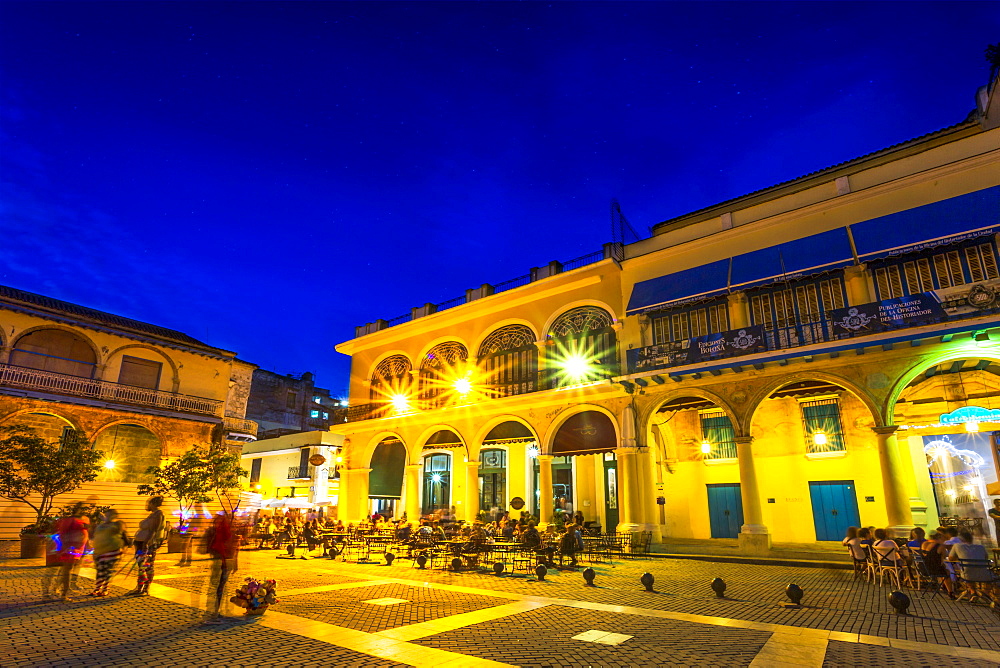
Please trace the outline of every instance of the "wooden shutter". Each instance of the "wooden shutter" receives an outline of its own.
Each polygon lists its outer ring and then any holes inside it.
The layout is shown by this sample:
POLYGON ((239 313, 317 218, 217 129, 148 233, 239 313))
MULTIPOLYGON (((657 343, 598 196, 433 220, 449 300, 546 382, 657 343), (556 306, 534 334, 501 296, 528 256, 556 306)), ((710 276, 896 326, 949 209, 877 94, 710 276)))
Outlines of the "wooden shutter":
POLYGON ((160 362, 128 356, 123 356, 118 380, 119 384, 156 390, 159 386, 160 375, 162 367, 160 362))

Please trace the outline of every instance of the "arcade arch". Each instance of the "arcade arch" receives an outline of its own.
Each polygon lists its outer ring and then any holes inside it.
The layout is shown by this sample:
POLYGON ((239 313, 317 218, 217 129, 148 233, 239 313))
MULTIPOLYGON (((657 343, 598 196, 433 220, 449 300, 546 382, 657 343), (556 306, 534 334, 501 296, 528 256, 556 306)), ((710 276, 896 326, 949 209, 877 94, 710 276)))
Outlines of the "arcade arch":
POLYGON ((24 333, 14 342, 10 357, 10 365, 67 375, 88 378, 95 378, 99 355, 93 343, 75 331, 57 328, 37 328, 24 333))

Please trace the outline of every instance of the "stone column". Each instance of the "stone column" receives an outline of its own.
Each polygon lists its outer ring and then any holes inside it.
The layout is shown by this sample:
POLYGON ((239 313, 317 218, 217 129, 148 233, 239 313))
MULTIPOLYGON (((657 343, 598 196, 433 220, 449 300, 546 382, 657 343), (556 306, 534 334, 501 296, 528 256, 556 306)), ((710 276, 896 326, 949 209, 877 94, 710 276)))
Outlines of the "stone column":
POLYGON ((405 489, 404 493, 405 511, 407 515, 407 521, 414 523, 414 527, 418 526, 419 518, 421 514, 420 497, 420 479, 422 468, 421 464, 408 464, 405 469, 405 489))
POLYGON ((312 480, 311 500, 312 503, 322 503, 329 500, 329 472, 334 464, 328 448, 324 446, 313 448, 313 453, 323 456, 327 461, 321 466, 311 466, 311 476, 312 480))
POLYGON ((347 492, 341 491, 341 497, 350 499, 346 505, 348 516, 342 519, 346 522, 357 522, 363 518, 370 517, 369 508, 369 476, 371 468, 346 469, 348 484, 347 492))
POLYGON ((744 522, 739 535, 739 546, 741 551, 748 554, 767 554, 770 550, 771 540, 763 519, 759 487, 752 450, 752 437, 746 436, 737 436, 735 440, 737 448, 742 506, 743 506, 744 522))
POLYGON ((579 455, 574 458, 575 468, 575 480, 573 504, 575 511, 583 512, 586 520, 595 520, 599 518, 601 509, 596 506, 595 476, 595 460, 602 455, 579 455), (585 500, 589 505, 584 505, 585 500))
POLYGON ((480 501, 479 494, 479 460, 466 462, 465 481, 465 508, 464 513, 465 519, 469 522, 473 522, 478 514, 480 501))
POLYGON ((729 319, 729 329, 735 329, 744 328, 749 326, 749 316, 746 293, 739 291, 729 294, 727 307, 729 319))
POLYGON ((638 488, 640 484, 636 469, 636 453, 634 448, 620 447, 616 451, 619 493, 620 516, 619 531, 635 531, 641 521, 637 516, 639 501, 638 488))
POLYGON ((553 516, 554 510, 552 474, 552 466, 553 456, 539 454, 537 458, 539 465, 539 527, 543 528, 547 526, 553 516))
POLYGON ((848 297, 849 304, 854 305, 869 303, 873 301, 871 290, 870 272, 867 269, 867 265, 854 265, 844 268, 844 274, 845 286, 848 297))
POLYGON ((546 371, 547 363, 547 343, 544 338, 533 343, 537 349, 536 360, 536 382, 535 387, 536 391, 548 389, 549 385, 546 381, 548 380, 546 371))
POLYGON ((905 482, 905 474, 895 433, 899 427, 893 425, 873 428, 877 438, 879 459, 889 528, 898 536, 906 536, 913 527, 913 522, 905 482))

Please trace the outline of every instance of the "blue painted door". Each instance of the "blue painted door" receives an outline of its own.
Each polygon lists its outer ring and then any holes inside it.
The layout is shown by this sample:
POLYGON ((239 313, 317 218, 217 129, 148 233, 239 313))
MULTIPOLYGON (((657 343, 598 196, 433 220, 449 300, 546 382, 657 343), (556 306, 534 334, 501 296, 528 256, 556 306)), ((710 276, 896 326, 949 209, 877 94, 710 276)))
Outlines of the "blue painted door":
POLYGON ((732 484, 713 484, 707 485, 711 532, 712 538, 737 538, 744 520, 739 482, 732 484))
POLYGON ((817 541, 842 541, 849 526, 860 526, 860 522, 854 481, 821 481, 809 483, 817 541))

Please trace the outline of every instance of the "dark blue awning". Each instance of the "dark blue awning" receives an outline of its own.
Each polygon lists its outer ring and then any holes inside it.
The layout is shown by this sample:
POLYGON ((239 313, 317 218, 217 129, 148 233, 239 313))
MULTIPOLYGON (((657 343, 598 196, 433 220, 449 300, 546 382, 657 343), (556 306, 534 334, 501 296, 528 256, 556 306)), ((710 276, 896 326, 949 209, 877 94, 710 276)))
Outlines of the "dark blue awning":
MULTIPOLYGON (((853 260, 847 228, 836 229, 637 283, 634 287, 627 309, 628 315, 661 309, 667 306, 700 300, 728 292, 813 274, 850 265, 853 260)), ((942 201, 850 225, 861 262, 1000 231, 1000 185, 942 201)))
POLYGON ((628 315, 655 309, 677 301, 705 298, 727 292, 730 259, 724 259, 671 274, 640 282, 634 286, 627 309, 628 315))
POLYGON ((680 302, 697 301, 728 292, 732 289, 744 289, 752 286, 819 272, 852 264, 852 258, 846 228, 839 228, 821 234, 774 246, 638 283, 634 287, 627 309, 628 315, 659 309, 680 302))
POLYGON ((849 238, 845 227, 829 231, 737 256, 732 259, 732 270, 729 289, 740 289, 820 272, 849 265, 853 262, 849 238))
POLYGON ((1000 225, 1000 185, 986 189, 851 225, 858 254, 862 261, 918 250, 923 247, 940 245, 995 232, 1000 225))

